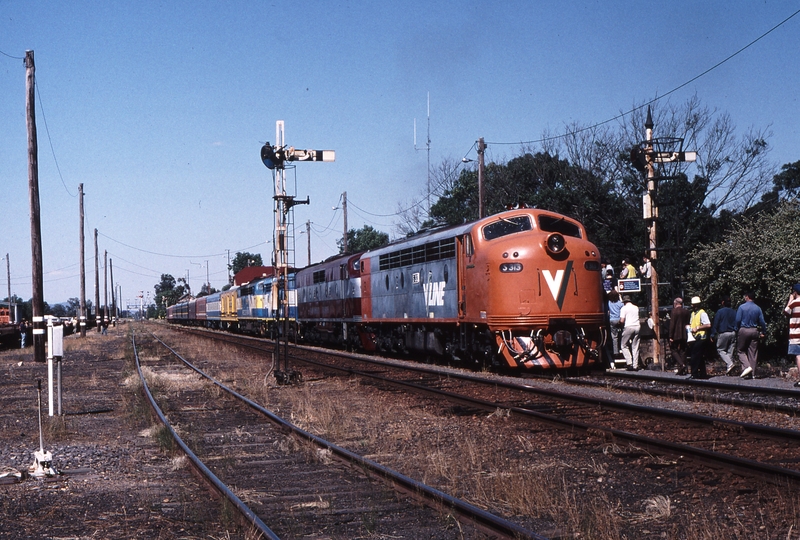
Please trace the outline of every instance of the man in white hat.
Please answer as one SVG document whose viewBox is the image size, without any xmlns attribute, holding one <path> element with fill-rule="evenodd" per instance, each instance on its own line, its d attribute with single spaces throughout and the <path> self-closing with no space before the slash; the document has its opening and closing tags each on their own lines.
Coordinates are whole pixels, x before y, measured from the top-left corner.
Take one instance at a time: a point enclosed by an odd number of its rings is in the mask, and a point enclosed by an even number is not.
<svg viewBox="0 0 800 540">
<path fill-rule="evenodd" d="M 638 306 L 632 303 L 630 295 L 625 294 L 622 299 L 624 304 L 620 311 L 620 323 L 623 327 L 623 331 L 621 339 L 621 345 L 622 353 L 626 361 L 627 371 L 635 371 L 639 370 L 640 323 Z"/>
<path fill-rule="evenodd" d="M 706 370 L 705 358 L 709 332 L 711 328 L 711 323 L 710 319 L 705 311 L 701 306 L 702 302 L 699 296 L 691 298 L 692 312 L 690 319 L 690 329 L 693 340 L 689 343 L 690 349 L 690 358 L 691 374 L 690 378 L 695 379 L 704 379 L 708 378 Z"/>
</svg>

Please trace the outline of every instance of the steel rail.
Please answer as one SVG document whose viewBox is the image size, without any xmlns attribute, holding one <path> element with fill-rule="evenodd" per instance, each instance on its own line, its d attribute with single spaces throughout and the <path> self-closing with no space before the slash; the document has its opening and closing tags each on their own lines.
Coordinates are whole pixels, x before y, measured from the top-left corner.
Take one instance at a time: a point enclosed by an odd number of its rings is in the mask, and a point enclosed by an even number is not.
<svg viewBox="0 0 800 540">
<path fill-rule="evenodd" d="M 784 413 L 789 415 L 800 416 L 800 408 L 779 404 L 769 404 L 732 397 L 690 393 L 686 390 L 642 387 L 633 388 L 625 387 L 612 387 L 615 389 L 649 395 L 679 399 L 691 398 L 705 403 L 733 405 L 739 407 Z M 731 385 L 727 383 L 718 384 L 737 388 L 732 392 L 779 397 L 787 397 L 784 392 L 794 392 L 793 398 L 800 398 L 800 392 L 782 389 L 760 388 L 750 388 L 746 386 Z M 572 379 L 563 379 L 562 383 L 574 386 L 601 388 L 607 388 L 609 383 L 596 380 Z M 689 381 L 658 378 L 659 382 L 664 382 L 671 385 L 678 385 L 698 382 L 697 387 L 704 381 Z M 640 382 L 643 377 L 618 375 L 613 376 L 628 381 Z M 711 385 L 706 385 L 707 388 L 729 390 L 729 388 L 718 386 L 711 380 Z M 553 377 L 536 376 L 536 380 L 551 381 Z"/>
<path fill-rule="evenodd" d="M 707 425 L 725 425 L 752 433 L 777 439 L 796 441 L 800 442 L 800 431 L 708 416 L 643 405 L 639 405 L 596 397 L 583 396 L 535 387 L 530 385 L 497 380 L 492 380 L 463 373 L 453 372 L 444 372 L 423 366 L 411 365 L 403 365 L 402 370 L 431 375 L 444 376 L 449 378 L 467 381 L 487 386 L 494 386 L 552 398 L 577 402 L 619 410 L 669 418 L 675 418 Z M 380 360 L 350 353 L 313 347 L 296 345 L 296 349 L 318 352 L 379 366 L 397 367 Z M 346 368 L 341 368 L 292 355 L 293 359 L 321 367 L 335 369 L 366 377 L 381 378 L 379 376 Z M 245 344 L 235 338 L 222 340 L 262 351 L 261 339 L 246 337 L 248 341 L 252 340 L 256 344 Z M 384 383 L 394 380 L 388 379 Z"/>
<path fill-rule="evenodd" d="M 586 432 L 598 433 L 644 446 L 648 450 L 691 456 L 695 459 L 716 467 L 726 465 L 746 475 L 756 475 L 772 482 L 780 482 L 781 478 L 800 483 L 800 471 L 789 469 L 679 443 L 674 443 L 612 428 L 565 419 L 519 407 L 502 407 L 495 403 L 476 399 L 404 381 L 400 381 L 353 369 L 333 366 L 294 356 L 296 360 L 326 368 L 383 381 L 387 384 L 407 387 L 416 391 L 444 397 L 451 401 L 488 410 L 505 409 L 525 417 L 529 417 L 556 426 Z M 771 437 L 798 440 L 800 432 L 717 418 L 624 403 L 563 393 L 502 381 L 492 381 L 464 374 L 436 371 L 420 366 L 401 366 L 404 370 L 449 377 L 483 384 L 527 391 L 561 399 L 571 400 L 625 410 L 662 416 L 681 417 L 685 420 L 707 424 L 726 424 Z M 303 346 L 296 346 L 300 349 L 353 359 L 376 365 L 388 365 L 381 361 L 356 357 L 351 354 Z M 239 345 L 261 350 L 257 345 L 240 343 Z"/>
<path fill-rule="evenodd" d="M 750 393 L 782 397 L 800 398 L 800 390 L 789 388 L 752 387 L 708 380 L 680 379 L 676 381 L 682 385 L 728 390 L 733 392 Z M 604 374 L 609 377 L 629 380 L 637 376 L 635 375 L 628 375 L 623 372 L 619 373 L 608 371 Z"/>
<path fill-rule="evenodd" d="M 381 478 L 416 498 L 422 497 L 428 504 L 440 510 L 454 511 L 470 522 L 488 532 L 510 538 L 518 539 L 547 540 L 545 537 L 481 509 L 469 503 L 422 483 L 380 464 L 316 436 L 288 422 L 262 406 L 223 384 L 192 364 L 154 334 L 152 336 L 188 367 L 218 387 L 266 417 L 285 431 L 330 452 L 340 460 L 348 464 L 357 466 L 360 470 Z"/>
<path fill-rule="evenodd" d="M 680 455 L 688 455 L 697 460 L 716 467 L 725 465 L 743 474 L 750 476 L 756 475 L 769 481 L 780 483 L 783 478 L 800 483 L 800 471 L 771 465 L 761 462 L 703 449 L 680 443 L 675 443 L 625 431 L 568 419 L 542 413 L 523 407 L 503 407 L 493 402 L 470 397 L 409 382 L 397 380 L 348 368 L 327 365 L 306 359 L 296 358 L 301 361 L 394 385 L 445 398 L 451 401 L 491 411 L 503 409 L 528 418 L 532 418 L 559 427 L 589 433 L 598 433 L 640 445 L 649 451 L 657 451 Z M 732 425 L 738 425 L 742 423 L 683 413 L 678 413 L 687 419 L 696 416 L 708 423 L 728 423 Z M 800 432 L 755 425 L 749 425 L 755 429 L 775 432 L 789 432 L 792 438 L 800 437 Z M 665 414 L 662 410 L 640 406 L 631 406 L 633 411 L 651 409 L 661 415 Z M 557 397 L 568 399 L 574 397 L 568 394 Z M 597 402 L 596 398 L 587 398 L 587 402 Z"/>
<path fill-rule="evenodd" d="M 222 496 L 233 504 L 242 519 L 254 527 L 262 537 L 272 540 L 279 540 L 281 539 L 202 462 L 193 451 L 189 448 L 175 431 L 155 400 L 148 386 L 142 371 L 136 344 L 135 331 L 132 331 L 132 343 L 136 367 L 146 396 L 152 409 L 158 417 L 161 422 L 169 431 L 174 440 L 190 461 L 195 471 Z"/>
</svg>

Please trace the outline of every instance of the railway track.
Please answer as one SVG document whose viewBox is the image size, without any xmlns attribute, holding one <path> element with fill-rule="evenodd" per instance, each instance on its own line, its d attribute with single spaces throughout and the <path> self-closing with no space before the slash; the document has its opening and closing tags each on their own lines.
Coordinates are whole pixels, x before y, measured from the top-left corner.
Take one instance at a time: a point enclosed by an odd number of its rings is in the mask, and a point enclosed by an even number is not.
<svg viewBox="0 0 800 540">
<path fill-rule="evenodd" d="M 501 409 L 519 417 L 569 430 L 599 435 L 609 440 L 630 443 L 649 452 L 667 454 L 715 468 L 723 468 L 777 483 L 791 482 L 800 483 L 800 462 L 796 449 L 800 440 L 800 432 L 790 429 L 775 428 L 758 424 L 678 411 L 659 407 L 639 405 L 612 399 L 585 396 L 527 385 L 483 378 L 469 374 L 460 374 L 420 365 L 398 367 L 396 363 L 326 350 L 325 355 L 337 360 L 324 362 L 307 357 L 310 348 L 298 347 L 292 356 L 295 362 L 300 361 L 321 369 L 335 370 L 415 392 L 421 392 L 477 409 L 490 411 Z M 221 336 L 216 339 L 233 340 L 263 351 L 269 351 L 271 346 L 257 340 L 235 336 Z"/>
<path fill-rule="evenodd" d="M 180 448 L 190 459 L 195 470 L 226 499 L 252 529 L 267 538 L 319 535 L 346 538 L 379 532 L 413 531 L 413 537 L 448 538 L 460 536 L 466 530 L 475 529 L 471 535 L 508 538 L 545 538 L 515 524 L 396 472 L 298 428 L 206 374 L 170 348 L 170 358 L 148 361 L 146 368 L 141 367 L 138 351 L 135 355 L 140 377 L 146 382 L 145 369 L 161 378 L 183 380 L 182 389 L 163 393 L 173 396 L 167 401 L 152 396 L 162 394 L 145 389 L 152 406 Z M 186 366 L 208 382 L 202 385 L 186 383 Z M 224 396 L 209 395 L 208 388 L 217 388 Z M 404 497 L 386 487 L 387 483 Z"/>
<path fill-rule="evenodd" d="M 778 388 L 730 383 L 718 380 L 694 380 L 659 376 L 657 385 L 648 384 L 648 374 L 653 373 L 658 377 L 658 372 L 640 372 L 636 374 L 630 374 L 626 372 L 607 372 L 602 375 L 591 378 L 562 379 L 563 384 L 579 387 L 611 389 L 679 400 L 689 400 L 715 404 L 725 404 L 741 408 L 781 413 L 795 417 L 800 416 L 800 408 L 797 403 L 800 398 L 800 390 L 792 388 Z M 532 379 L 552 381 L 553 376 L 528 376 Z"/>
</svg>

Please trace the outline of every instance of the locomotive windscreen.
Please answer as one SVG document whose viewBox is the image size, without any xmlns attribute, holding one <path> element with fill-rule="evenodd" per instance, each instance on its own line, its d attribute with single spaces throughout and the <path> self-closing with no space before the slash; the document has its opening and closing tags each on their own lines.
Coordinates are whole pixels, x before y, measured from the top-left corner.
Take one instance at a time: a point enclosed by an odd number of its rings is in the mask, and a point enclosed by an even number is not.
<svg viewBox="0 0 800 540">
<path fill-rule="evenodd" d="M 581 230 L 579 226 L 560 217 L 540 215 L 538 219 L 539 225 L 539 229 L 545 232 L 555 232 L 560 233 L 566 236 L 581 238 Z"/>
<path fill-rule="evenodd" d="M 487 225 L 482 228 L 483 235 L 486 240 L 491 240 L 515 233 L 530 230 L 532 228 L 529 216 L 515 216 L 517 217 L 504 218 L 496 222 Z"/>
</svg>

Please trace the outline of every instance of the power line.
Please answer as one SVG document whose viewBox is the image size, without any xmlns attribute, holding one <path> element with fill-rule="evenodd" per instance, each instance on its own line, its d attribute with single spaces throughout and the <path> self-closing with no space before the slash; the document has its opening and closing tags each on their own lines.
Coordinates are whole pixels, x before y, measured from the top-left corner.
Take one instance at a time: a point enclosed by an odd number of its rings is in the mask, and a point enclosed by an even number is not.
<svg viewBox="0 0 800 540">
<path fill-rule="evenodd" d="M 618 114 L 612 118 L 599 122 L 593 125 L 578 129 L 564 134 L 527 141 L 509 142 L 487 142 L 486 144 L 500 145 L 523 144 L 529 144 L 540 143 L 563 138 L 594 129 L 601 126 L 617 120 L 656 102 L 674 93 L 709 73 L 743 52 L 799 14 L 800 10 L 797 10 L 782 21 L 771 28 L 749 43 L 721 61 L 685 82 L 663 94 L 626 112 Z"/>
<path fill-rule="evenodd" d="M 103 236 L 103 237 L 128 248 L 152 255 L 167 257 L 186 259 L 195 258 L 203 258 L 218 257 L 227 255 L 227 251 L 225 252 L 215 254 L 189 255 L 182 255 L 168 254 L 157 252 L 147 250 L 130 245 L 115 239 L 105 234 L 98 231 L 98 235 Z M 253 249 L 268 243 L 265 241 L 252 246 L 230 251 L 242 252 Z"/>
<path fill-rule="evenodd" d="M 22 60 L 26 59 L 24 57 L 20 57 L 14 56 L 4 52 L 5 51 L 0 50 L 0 54 L 1 54 L 9 58 L 15 59 L 18 60 Z"/>
<path fill-rule="evenodd" d="M 55 152 L 44 110 L 42 100 L 39 89 L 38 78 L 35 78 L 34 81 L 37 94 L 39 101 L 39 107 L 41 111 L 50 147 L 59 177 L 68 195 L 72 197 L 77 197 L 77 192 L 74 196 L 68 189 L 61 172 Z"/>
</svg>

